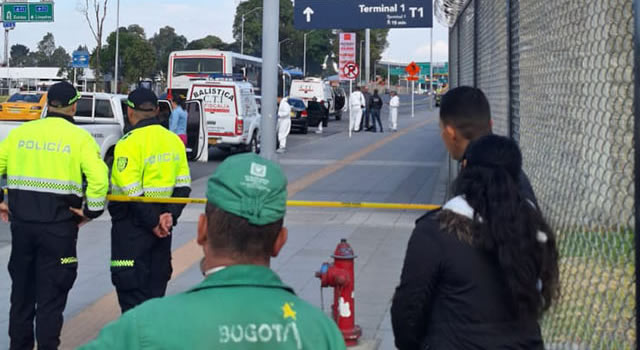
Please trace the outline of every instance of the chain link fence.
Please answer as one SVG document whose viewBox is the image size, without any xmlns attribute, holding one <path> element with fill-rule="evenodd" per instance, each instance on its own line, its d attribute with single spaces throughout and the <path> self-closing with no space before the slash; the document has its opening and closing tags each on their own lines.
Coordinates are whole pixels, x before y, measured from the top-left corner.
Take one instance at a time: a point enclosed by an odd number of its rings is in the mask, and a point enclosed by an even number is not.
<svg viewBox="0 0 640 350">
<path fill-rule="evenodd" d="M 530 177 L 544 212 L 558 233 L 561 256 L 562 295 L 543 321 L 543 333 L 547 349 L 636 349 L 634 233 L 634 116 L 633 112 L 634 68 L 632 0 L 585 1 L 573 0 L 522 1 L 518 0 L 472 0 L 464 3 L 452 24 L 449 37 L 450 47 L 451 86 L 470 85 L 482 88 L 491 103 L 495 132 L 515 138 L 522 148 L 526 172 Z"/>
</svg>

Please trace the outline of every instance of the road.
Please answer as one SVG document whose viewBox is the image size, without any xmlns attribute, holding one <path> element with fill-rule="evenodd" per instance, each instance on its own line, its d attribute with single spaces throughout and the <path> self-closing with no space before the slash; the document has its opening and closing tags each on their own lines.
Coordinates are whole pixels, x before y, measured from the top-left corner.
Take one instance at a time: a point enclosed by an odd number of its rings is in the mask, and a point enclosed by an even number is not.
<svg viewBox="0 0 640 350">
<path fill-rule="evenodd" d="M 361 202 L 442 203 L 447 182 L 446 153 L 440 139 L 436 111 L 429 111 L 424 96 L 416 97 L 416 117 L 410 118 L 409 96 L 402 96 L 398 132 L 373 133 L 365 132 L 356 133 L 350 139 L 347 132 L 348 118 L 338 121 L 331 121 L 323 134 L 293 134 L 289 136 L 287 153 L 279 155 L 279 161 L 289 178 L 289 199 Z M 380 211 L 357 209 L 289 208 L 285 222 L 290 231 L 290 238 L 281 255 L 271 265 L 301 297 L 318 306 L 321 299 L 319 283 L 313 276 L 321 263 L 328 260 L 340 238 L 347 238 L 356 251 L 356 320 L 364 330 L 364 338 L 380 343 L 379 349 L 393 349 L 388 310 L 392 294 L 398 279 L 406 244 L 415 219 L 424 213 L 412 211 Z M 62 348 L 72 348 L 94 337 L 102 326 L 119 315 L 109 275 L 109 217 L 105 215 L 81 229 L 78 242 L 79 273 L 66 309 Z M 202 253 L 193 240 L 198 216 L 203 210 L 202 206 L 191 206 L 186 209 L 173 235 L 174 275 L 168 290 L 169 295 L 183 291 L 202 280 L 197 264 Z M 0 280 L 6 281 L 0 285 L 0 330 L 8 328 L 9 291 L 10 282 L 6 269 L 10 248 L 8 225 L 0 224 Z M 191 163 L 194 197 L 204 197 L 207 178 L 226 155 L 213 150 L 210 163 Z M 6 331 L 0 331 L 0 350 L 8 345 Z M 386 106 L 382 112 L 383 126 L 388 126 Z M 324 298 L 329 301 L 331 290 L 325 290 Z"/>
</svg>

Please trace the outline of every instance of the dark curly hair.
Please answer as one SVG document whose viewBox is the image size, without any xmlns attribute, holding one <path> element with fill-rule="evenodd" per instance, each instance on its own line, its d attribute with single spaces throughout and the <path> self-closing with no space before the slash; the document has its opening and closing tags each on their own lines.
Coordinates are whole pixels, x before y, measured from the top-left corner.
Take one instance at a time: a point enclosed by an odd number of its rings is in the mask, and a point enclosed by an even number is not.
<svg viewBox="0 0 640 350">
<path fill-rule="evenodd" d="M 475 211 L 475 217 L 471 232 L 473 245 L 490 253 L 497 261 L 504 274 L 506 283 L 513 297 L 510 303 L 515 313 L 521 318 L 540 318 L 558 296 L 559 283 L 558 255 L 555 235 L 537 207 L 520 193 L 518 184 L 522 165 L 522 156 L 516 143 L 508 138 L 494 135 L 489 135 L 479 139 L 469 145 L 463 161 L 463 168 L 454 185 L 454 194 L 463 196 Z"/>
</svg>

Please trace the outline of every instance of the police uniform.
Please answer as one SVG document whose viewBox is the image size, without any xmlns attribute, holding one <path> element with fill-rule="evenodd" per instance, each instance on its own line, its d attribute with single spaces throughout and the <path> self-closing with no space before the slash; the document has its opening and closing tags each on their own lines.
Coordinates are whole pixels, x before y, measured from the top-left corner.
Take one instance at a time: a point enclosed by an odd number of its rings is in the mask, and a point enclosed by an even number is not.
<svg viewBox="0 0 640 350">
<path fill-rule="evenodd" d="M 111 268 L 112 280 L 117 292 L 120 305 L 123 312 L 151 298 L 163 296 L 172 272 L 171 261 L 171 236 L 160 238 L 153 234 L 153 230 L 159 223 L 160 214 L 171 213 L 175 225 L 185 205 L 172 205 L 149 203 L 124 203 L 110 202 L 108 207 L 112 218 Z M 113 195 L 140 196 L 161 198 L 172 197 L 188 197 L 190 193 L 190 174 L 184 145 L 179 137 L 162 126 L 156 117 L 139 121 L 116 145 L 111 179 Z M 154 93 L 146 89 L 137 89 L 130 94 L 127 102 L 130 108 L 139 109 L 142 104 L 147 103 L 157 106 L 157 98 Z"/>
<path fill-rule="evenodd" d="M 73 117 L 50 112 L 46 118 L 25 123 L 12 131 L 0 145 L 0 174 L 7 174 L 8 200 L 11 221 L 12 249 L 8 268 L 12 280 L 11 303 L 9 332 L 12 349 L 32 349 L 34 345 L 33 322 L 35 316 L 36 324 L 35 331 L 39 349 L 54 349 L 58 347 L 67 295 L 76 278 L 78 261 L 76 251 L 79 218 L 69 208 L 83 208 L 83 176 L 87 184 L 83 213 L 86 218 L 96 218 L 103 212 L 108 188 L 108 169 L 100 157 L 99 147 L 89 133 L 73 124 Z M 74 87 L 65 81 L 52 86 L 47 94 L 49 107 L 67 107 L 73 105 L 79 97 Z M 0 201 L 4 197 L 0 191 Z"/>
<path fill-rule="evenodd" d="M 322 311 L 296 296 L 291 288 L 283 284 L 280 278 L 269 267 L 260 265 L 230 265 L 210 267 L 203 282 L 184 293 L 149 301 L 127 312 L 117 321 L 105 327 L 97 338 L 82 349 L 187 349 L 194 350 L 217 349 L 221 350 L 292 349 L 342 350 L 346 349 L 343 337 L 333 320 L 329 319 Z M 230 157 L 221 164 L 210 178 L 207 187 L 207 201 L 218 209 L 243 218 L 253 225 L 264 226 L 282 219 L 285 215 L 287 192 L 287 180 L 279 166 L 254 154 L 243 154 Z"/>
</svg>

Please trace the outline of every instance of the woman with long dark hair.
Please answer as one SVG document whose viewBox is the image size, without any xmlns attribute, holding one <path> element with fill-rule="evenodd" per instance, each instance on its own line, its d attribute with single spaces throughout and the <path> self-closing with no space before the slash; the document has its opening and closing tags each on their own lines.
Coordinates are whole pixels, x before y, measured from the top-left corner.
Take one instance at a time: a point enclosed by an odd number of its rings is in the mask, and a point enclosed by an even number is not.
<svg viewBox="0 0 640 350">
<path fill-rule="evenodd" d="M 394 297 L 391 313 L 396 346 L 401 349 L 544 349 L 538 321 L 558 295 L 558 256 L 555 235 L 537 207 L 519 192 L 518 182 L 522 159 L 518 146 L 508 138 L 491 135 L 477 140 L 468 147 L 460 174 L 454 185 L 455 196 L 441 210 L 429 213 L 419 220 L 408 244 L 401 280 Z"/>
</svg>

